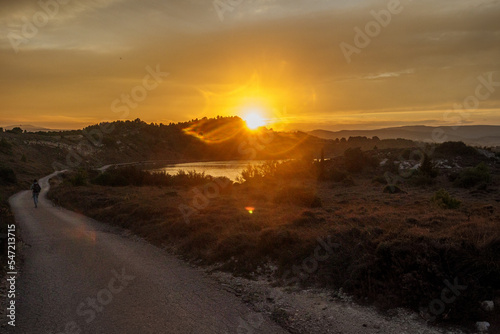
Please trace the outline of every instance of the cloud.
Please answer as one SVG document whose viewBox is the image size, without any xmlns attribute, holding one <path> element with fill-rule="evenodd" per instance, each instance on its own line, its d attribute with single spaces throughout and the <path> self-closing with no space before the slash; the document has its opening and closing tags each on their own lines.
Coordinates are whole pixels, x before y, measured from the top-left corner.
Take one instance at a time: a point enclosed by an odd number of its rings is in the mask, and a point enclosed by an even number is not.
<svg viewBox="0 0 500 334">
<path fill-rule="evenodd" d="M 180 121 L 188 118 L 238 112 L 239 104 L 268 99 L 266 107 L 285 110 L 289 116 L 334 120 L 347 114 L 362 121 L 362 116 L 378 113 L 380 118 L 402 117 L 402 122 L 443 118 L 441 114 L 474 93 L 480 74 L 500 69 L 500 21 L 500 5 L 497 1 L 431 0 L 411 1 L 401 0 L 403 12 L 393 16 L 390 23 L 348 64 L 339 46 L 343 41 L 354 45 L 355 27 L 362 29 L 375 17 L 369 12 L 387 9 L 388 1 L 371 0 L 341 1 L 319 0 L 244 0 L 220 21 L 212 2 L 197 0 L 186 1 L 72 0 L 15 54 L 7 38 L 0 41 L 0 62 L 3 66 L 0 88 L 2 117 L 14 119 L 18 115 L 35 120 L 41 115 L 66 115 L 71 123 L 76 119 L 99 121 L 103 116 L 110 119 L 116 116 L 110 109 L 111 102 L 141 82 L 146 67 L 158 64 L 172 75 L 131 112 L 130 118 L 140 117 L 148 121 L 164 119 Z M 0 24 L 4 37 L 10 32 L 22 33 L 23 16 L 29 18 L 40 9 L 36 1 L 1 1 Z M 500 89 L 480 104 L 479 109 L 492 109 L 500 103 Z M 493 110 L 487 117 L 497 119 Z M 404 117 L 397 112 L 412 112 Z"/>
</svg>

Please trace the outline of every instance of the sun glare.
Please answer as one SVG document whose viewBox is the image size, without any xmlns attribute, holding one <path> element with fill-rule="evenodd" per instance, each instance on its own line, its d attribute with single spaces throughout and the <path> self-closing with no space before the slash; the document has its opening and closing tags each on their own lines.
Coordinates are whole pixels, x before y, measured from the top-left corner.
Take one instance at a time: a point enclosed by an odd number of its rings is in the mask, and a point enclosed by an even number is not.
<svg viewBox="0 0 500 334">
<path fill-rule="evenodd" d="M 244 117 L 245 121 L 248 127 L 248 128 L 253 130 L 265 125 L 266 123 L 265 119 L 258 113 L 253 112 L 248 114 Z"/>
</svg>

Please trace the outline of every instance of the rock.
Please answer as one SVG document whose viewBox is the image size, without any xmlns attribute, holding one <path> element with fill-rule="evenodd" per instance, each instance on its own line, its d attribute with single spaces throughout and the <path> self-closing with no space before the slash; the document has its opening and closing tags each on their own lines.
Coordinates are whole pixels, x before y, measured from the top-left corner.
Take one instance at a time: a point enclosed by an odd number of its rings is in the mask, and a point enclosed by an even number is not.
<svg viewBox="0 0 500 334">
<path fill-rule="evenodd" d="M 480 333 L 484 333 L 487 332 L 490 326 L 490 323 L 488 322 L 476 322 L 476 328 Z"/>
<path fill-rule="evenodd" d="M 485 311 L 489 312 L 494 310 L 494 302 L 492 301 L 485 301 L 481 302 L 481 308 Z"/>
</svg>

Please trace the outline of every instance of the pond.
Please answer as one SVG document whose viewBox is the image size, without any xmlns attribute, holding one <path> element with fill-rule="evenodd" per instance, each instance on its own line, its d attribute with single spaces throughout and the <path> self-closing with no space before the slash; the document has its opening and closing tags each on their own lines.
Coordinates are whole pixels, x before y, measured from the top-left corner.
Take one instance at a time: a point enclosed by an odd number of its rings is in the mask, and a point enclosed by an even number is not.
<svg viewBox="0 0 500 334">
<path fill-rule="evenodd" d="M 249 165 L 261 165 L 267 161 L 262 160 L 236 160 L 232 161 L 223 161 L 201 162 L 197 162 L 173 164 L 166 165 L 160 168 L 151 169 L 155 172 L 161 171 L 173 175 L 177 174 L 178 171 L 183 170 L 187 172 L 190 171 L 195 171 L 199 173 L 203 172 L 207 175 L 210 175 L 214 177 L 227 177 L 233 181 L 236 181 L 237 177 L 241 176 L 241 172 Z"/>
</svg>

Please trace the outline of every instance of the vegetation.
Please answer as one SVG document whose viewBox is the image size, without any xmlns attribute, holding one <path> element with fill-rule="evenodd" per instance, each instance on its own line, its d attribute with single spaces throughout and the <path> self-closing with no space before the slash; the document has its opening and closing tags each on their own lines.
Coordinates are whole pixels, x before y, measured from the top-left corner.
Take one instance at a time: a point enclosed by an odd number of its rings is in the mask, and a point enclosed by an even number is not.
<svg viewBox="0 0 500 334">
<path fill-rule="evenodd" d="M 459 207 L 461 203 L 460 201 L 452 197 L 446 190 L 442 189 L 441 189 L 435 193 L 432 198 L 432 201 L 440 207 L 447 209 L 455 209 Z"/>
<path fill-rule="evenodd" d="M 9 185 L 16 184 L 17 182 L 17 178 L 15 173 L 13 169 L 8 167 L 4 167 L 0 166 L 0 185 Z"/>
<path fill-rule="evenodd" d="M 449 141 L 438 145 L 435 149 L 435 154 L 449 156 L 447 155 L 458 156 L 475 156 L 479 154 L 476 149 L 470 146 L 468 146 L 464 143 L 460 141 L 458 142 L 453 142 Z"/>
<path fill-rule="evenodd" d="M 237 118 L 198 119 L 176 124 L 147 124 L 139 120 L 103 124 L 114 128 L 96 145 L 90 145 L 89 152 L 74 171 L 54 180 L 50 196 L 56 203 L 130 230 L 159 245 L 167 245 L 180 254 L 198 262 L 218 265 L 237 274 L 255 277 L 259 269 L 285 284 L 284 274 L 313 254 L 320 238 L 341 246 L 312 273 L 301 272 L 298 284 L 342 288 L 355 297 L 388 307 L 405 306 L 417 310 L 427 308 L 431 301 L 440 296 L 445 278 L 451 281 L 456 277 L 469 287 L 455 303 L 447 306 L 440 319 L 473 319 L 478 313 L 477 302 L 491 297 L 500 289 L 500 257 L 499 205 L 489 193 L 476 200 L 467 188 L 487 183 L 495 192 L 498 188 L 498 167 L 492 163 L 477 165 L 482 158 L 475 150 L 461 144 L 445 143 L 437 146 L 434 155 L 429 154 L 417 172 L 406 178 L 397 178 L 399 170 L 395 161 L 412 165 L 417 162 L 411 154 L 415 149 L 415 142 L 400 140 L 382 140 L 355 137 L 334 141 L 319 140 L 302 133 L 272 133 L 274 139 L 263 142 L 256 136 L 244 130 L 242 121 Z M 61 133 L 20 134 L 0 133 L 0 154 L 6 166 L 0 172 L 5 191 L 4 200 L 13 192 L 27 187 L 29 178 L 49 174 L 53 161 L 66 161 L 68 152 L 64 145 L 74 148 L 85 138 L 80 130 Z M 228 190 L 207 195 L 207 186 L 218 179 L 196 172 L 180 172 L 175 175 L 148 172 L 132 167 L 109 169 L 101 173 L 86 167 L 116 162 L 151 160 L 246 159 L 249 155 L 241 153 L 240 147 L 257 159 L 270 159 L 265 165 L 247 167 L 237 184 L 224 180 Z M 460 156 L 460 166 L 477 166 L 466 170 L 453 166 L 451 170 L 439 169 L 441 175 L 435 176 L 435 161 L 440 158 L 452 160 Z M 445 177 L 454 174 L 454 193 L 467 209 L 449 210 L 444 214 L 443 208 L 458 208 L 457 200 L 444 191 L 434 191 L 452 185 Z M 182 206 L 190 207 L 193 212 L 187 225 Z M 101 129 L 102 124 L 84 129 L 88 133 Z M 385 172 L 394 173 L 394 178 L 383 177 Z M 388 159 L 383 167 L 377 163 L 382 159 Z M 234 128 L 234 132 L 217 131 L 221 129 Z M 22 161 L 22 155 L 28 158 L 29 164 Z M 429 189 L 414 186 L 427 184 Z M 493 209 L 483 210 L 486 203 Z M 30 146 L 21 143 L 32 140 Z M 313 159 L 323 157 L 319 162 Z"/>
<path fill-rule="evenodd" d="M 346 170 L 350 172 L 357 173 L 361 172 L 364 168 L 369 167 L 373 167 L 377 166 L 378 162 L 376 159 L 367 155 L 358 147 L 356 148 L 348 148 L 344 153 Z"/>
<path fill-rule="evenodd" d="M 395 185 L 388 185 L 384 187 L 383 192 L 386 193 L 394 194 L 399 193 L 404 193 L 404 192 L 399 186 Z"/>
<path fill-rule="evenodd" d="M 12 144 L 9 143 L 6 139 L 2 137 L 0 140 L 0 152 L 11 155 L 12 153 Z"/>
<path fill-rule="evenodd" d="M 221 183 L 231 183 L 229 179 L 221 177 L 217 178 L 193 171 L 186 172 L 182 170 L 176 174 L 172 175 L 161 172 L 153 172 L 141 169 L 134 166 L 128 166 L 109 169 L 103 172 L 99 172 L 92 170 L 80 169 L 74 172 L 67 174 L 63 174 L 62 178 L 65 183 L 74 187 L 81 187 L 90 184 L 112 187 L 122 187 L 133 186 L 137 187 L 150 186 L 157 186 L 157 187 L 178 185 L 189 186 L 194 186 L 217 180 Z"/>
<path fill-rule="evenodd" d="M 236 184 L 228 191 L 202 201 L 199 196 L 204 192 L 204 183 L 186 186 L 179 182 L 160 187 L 141 181 L 142 187 L 127 186 L 104 188 L 90 184 L 75 192 L 70 184 L 63 182 L 52 190 L 50 196 L 69 208 L 83 210 L 94 218 L 107 221 L 132 230 L 153 242 L 170 245 L 176 252 L 198 262 L 213 264 L 240 275 L 254 277 L 271 263 L 279 269 L 266 272 L 284 285 L 291 280 L 287 271 L 300 267 L 303 261 L 313 254 L 319 238 L 340 246 L 313 272 L 298 271 L 299 279 L 292 281 L 301 285 L 311 285 L 340 288 L 361 300 L 370 300 L 383 307 L 407 306 L 416 310 L 428 308 L 431 301 L 440 297 L 444 279 L 452 281 L 456 278 L 468 288 L 454 304 L 446 306 L 446 310 L 438 318 L 452 320 L 475 319 L 478 315 L 477 303 L 490 295 L 492 290 L 500 290 L 500 260 L 499 255 L 500 235 L 497 219 L 498 205 L 486 212 L 472 202 L 466 204 L 472 211 L 451 210 L 444 216 L 441 208 L 457 208 L 460 202 L 443 190 L 437 191 L 430 200 L 427 192 L 409 185 L 404 189 L 412 195 L 391 196 L 381 193 L 379 186 L 372 183 L 371 172 L 356 175 L 356 183 L 348 191 L 342 186 L 333 186 L 326 180 L 318 180 L 320 162 L 306 161 L 283 162 L 269 162 L 264 166 L 247 168 L 241 184 Z M 205 203 L 195 208 L 187 225 L 179 206 Z M 342 156 L 337 163 L 323 161 L 326 172 L 341 171 Z M 100 174 L 123 173 L 139 173 L 125 168 Z M 388 185 L 385 189 L 391 193 L 402 191 L 400 187 Z M 126 176 L 129 180 L 145 180 L 140 177 Z M 466 198 L 467 192 L 458 188 L 462 198 Z M 297 175 L 290 172 L 297 167 Z M 366 191 L 374 187 L 375 191 Z"/>
<path fill-rule="evenodd" d="M 274 203 L 281 204 L 296 205 L 304 207 L 317 208 L 322 206 L 321 200 L 312 190 L 301 187 L 284 187 L 283 189 L 279 190 L 274 199 Z"/>
<path fill-rule="evenodd" d="M 431 159 L 428 155 L 424 153 L 424 156 L 420 168 L 419 166 L 419 171 L 422 175 L 427 176 L 431 178 L 433 178 L 437 177 L 438 173 L 434 166 Z"/>
<path fill-rule="evenodd" d="M 6 130 L 5 132 L 9 133 L 18 134 L 22 134 L 23 132 L 23 130 L 19 127 L 14 127 L 14 128 L 10 130 Z"/>
<path fill-rule="evenodd" d="M 486 185 L 490 183 L 491 177 L 488 166 L 483 162 L 473 168 L 468 168 L 461 172 L 455 180 L 454 183 L 455 186 L 465 188 L 470 188 L 480 184 Z"/>
</svg>

